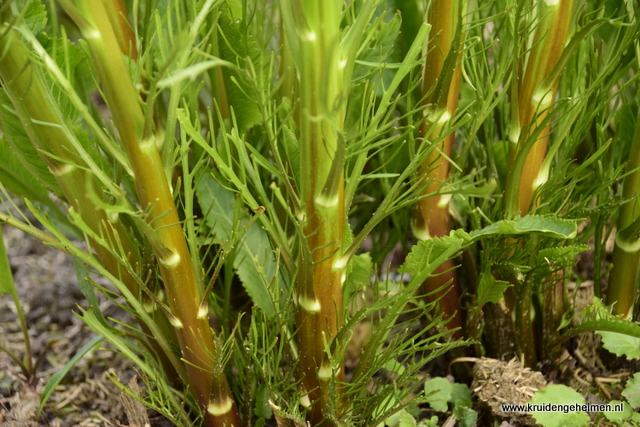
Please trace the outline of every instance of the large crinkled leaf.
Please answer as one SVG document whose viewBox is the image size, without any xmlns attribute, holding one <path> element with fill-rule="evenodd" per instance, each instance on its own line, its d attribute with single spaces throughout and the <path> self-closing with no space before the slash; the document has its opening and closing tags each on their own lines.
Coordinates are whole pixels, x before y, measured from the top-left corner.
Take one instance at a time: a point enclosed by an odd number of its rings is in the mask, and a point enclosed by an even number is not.
<svg viewBox="0 0 640 427">
<path fill-rule="evenodd" d="M 275 257 L 268 236 L 258 222 L 253 222 L 246 230 L 239 243 L 236 247 L 236 255 L 234 259 L 234 266 L 247 292 L 255 304 L 269 316 L 275 313 L 274 305 L 268 287 L 274 279 L 276 272 L 276 266 Z M 241 218 L 236 218 L 234 206 L 236 199 L 233 193 L 219 184 L 210 173 L 204 173 L 198 183 L 196 193 L 207 223 L 213 230 L 215 243 L 220 243 L 231 238 L 234 230 L 241 230 L 243 225 L 247 223 L 248 219 L 244 214 Z"/>
<path fill-rule="evenodd" d="M 425 399 L 434 410 L 440 412 L 447 412 L 448 408 L 448 402 L 451 398 L 453 387 L 450 381 L 442 377 L 435 377 L 425 382 L 424 387 Z"/>
<path fill-rule="evenodd" d="M 610 308 L 604 305 L 600 298 L 594 297 L 591 305 L 587 306 L 583 309 L 581 323 L 563 334 L 558 341 L 561 342 L 569 338 L 585 332 L 598 331 L 612 332 L 618 334 L 623 334 L 636 339 L 640 340 L 640 324 L 632 321 L 623 319 L 620 317 L 612 314 Z M 603 337 L 603 346 L 608 349 L 611 344 L 615 345 L 611 351 L 621 351 L 626 349 L 626 345 L 621 345 L 612 343 L 608 338 Z M 615 341 L 616 336 L 612 336 L 611 340 Z M 634 350 L 631 354 L 635 354 Z"/>
<path fill-rule="evenodd" d="M 529 215 L 513 220 L 504 220 L 496 222 L 482 229 L 471 232 L 470 236 L 475 239 L 489 235 L 509 235 L 532 234 L 538 234 L 550 237 L 562 239 L 572 239 L 576 237 L 577 231 L 577 221 L 564 219 L 552 216 Z"/>
<path fill-rule="evenodd" d="M 543 216 L 529 215 L 515 220 L 504 220 L 496 222 L 480 230 L 476 230 L 468 233 L 462 230 L 452 231 L 448 236 L 422 241 L 413 247 L 400 271 L 414 276 L 419 274 L 423 280 L 438 266 L 471 243 L 484 237 L 499 235 L 509 235 L 538 234 L 556 238 L 565 239 L 575 238 L 577 231 L 577 220 L 568 220 L 550 216 Z M 570 254 L 583 247 L 578 246 L 560 252 L 564 255 Z"/>
<path fill-rule="evenodd" d="M 602 337 L 603 347 L 609 351 L 620 357 L 625 356 L 629 359 L 640 359 L 640 338 L 634 337 L 627 335 L 613 332 L 601 331 L 595 332 Z"/>
<path fill-rule="evenodd" d="M 548 385 L 545 389 L 537 391 L 529 403 L 539 405 L 551 404 L 560 405 L 585 404 L 585 398 L 580 393 L 569 387 L 562 385 Z M 532 411 L 531 413 L 538 423 L 546 427 L 579 427 L 588 425 L 590 420 L 589 416 L 586 412 L 578 411 L 569 411 L 565 413 L 562 409 L 555 411 Z"/>
</svg>

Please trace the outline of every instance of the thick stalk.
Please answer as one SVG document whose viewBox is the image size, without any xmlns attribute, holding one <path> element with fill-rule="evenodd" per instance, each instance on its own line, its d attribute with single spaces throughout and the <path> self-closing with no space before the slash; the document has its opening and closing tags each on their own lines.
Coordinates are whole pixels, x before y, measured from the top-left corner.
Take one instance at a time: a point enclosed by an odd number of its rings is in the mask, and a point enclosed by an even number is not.
<svg viewBox="0 0 640 427">
<path fill-rule="evenodd" d="M 102 0 L 110 22 L 116 36 L 120 50 L 124 54 L 130 57 L 135 61 L 138 57 L 136 42 L 134 33 L 128 19 L 128 14 L 123 0 Z"/>
<path fill-rule="evenodd" d="M 618 219 L 617 227 L 618 233 L 616 237 L 613 259 L 613 265 L 607 290 L 607 303 L 612 304 L 615 312 L 628 318 L 632 317 L 635 302 L 637 298 L 637 274 L 640 263 L 640 234 L 638 230 L 638 223 L 640 219 L 640 201 L 637 196 L 640 192 L 640 139 L 640 115 L 637 120 L 631 148 L 629 162 L 626 169 L 635 171 L 625 177 L 623 184 L 623 198 L 633 200 L 621 206 Z"/>
<path fill-rule="evenodd" d="M 517 100 L 511 100 L 518 105 L 518 122 L 513 121 L 510 137 L 514 139 L 511 145 L 510 159 L 512 163 L 518 151 L 525 146 L 524 141 L 532 135 L 538 126 L 545 118 L 556 96 L 557 80 L 549 87 L 542 87 L 542 83 L 554 68 L 563 52 L 565 43 L 568 38 L 573 15 L 574 0 L 566 0 L 552 1 L 546 0 L 539 4 L 539 23 L 536 30 L 531 50 L 526 60 L 526 65 L 517 67 L 525 72 L 517 90 Z M 540 173 L 542 164 L 546 155 L 550 129 L 548 125 L 542 132 L 527 154 L 526 161 L 517 188 L 517 208 L 521 215 L 525 215 L 536 203 L 533 199 L 533 194 L 546 180 L 546 175 Z"/>
<path fill-rule="evenodd" d="M 463 37 L 456 32 L 463 2 L 459 0 L 438 0 L 432 3 L 428 19 L 435 37 L 430 39 L 423 80 L 423 95 L 431 94 L 442 74 L 446 59 L 450 52 L 455 37 Z M 446 318 L 452 319 L 446 326 L 451 329 L 464 326 L 464 318 L 458 302 L 461 292 L 453 260 L 447 260 L 434 271 L 434 276 L 428 278 L 423 285 L 423 291 L 430 302 L 440 298 L 439 305 Z M 441 195 L 422 199 L 418 203 L 413 230 L 415 238 L 425 240 L 448 235 L 451 229 L 448 208 L 451 195 Z M 425 179 L 429 182 L 423 194 L 432 194 L 440 191 L 449 174 L 449 159 L 452 153 L 455 135 L 451 132 L 444 137 L 437 148 L 428 156 L 423 165 L 426 170 Z M 458 62 L 453 71 L 443 111 L 436 108 L 439 123 L 434 124 L 428 120 L 424 121 L 419 130 L 419 137 L 426 141 L 438 138 L 443 124 L 456 113 L 459 97 L 461 74 L 461 66 Z M 458 329 L 453 335 L 461 338 L 462 330 Z M 430 96 L 423 101 L 427 104 L 434 102 Z M 458 61 L 463 58 L 459 54 Z M 443 289 L 446 284 L 450 285 Z"/>
<path fill-rule="evenodd" d="M 538 3 L 538 22 L 529 53 L 518 62 L 516 69 L 520 77 L 519 82 L 514 82 L 512 120 L 509 136 L 511 141 L 510 150 L 510 173 L 507 179 L 507 188 L 505 192 L 505 216 L 510 219 L 517 215 L 524 216 L 539 203 L 534 198 L 534 193 L 547 179 L 547 171 L 541 170 L 546 154 L 551 126 L 547 124 L 544 129 L 540 129 L 548 114 L 555 99 L 559 76 L 549 85 L 547 79 L 560 59 L 570 32 L 573 15 L 574 0 L 545 0 Z M 532 325 L 530 314 L 533 288 L 526 280 L 524 285 L 514 289 L 517 295 L 516 306 L 516 328 L 518 332 L 516 339 L 519 353 L 524 353 L 526 363 L 531 366 L 536 357 Z M 548 321 L 555 317 L 553 313 L 561 302 L 556 297 L 563 295 L 562 290 L 563 283 L 559 282 L 555 287 L 544 292 L 543 319 L 546 328 L 550 328 Z M 516 164 L 517 159 L 524 160 L 523 164 Z"/>
<path fill-rule="evenodd" d="M 344 142 L 340 139 L 344 118 L 344 103 L 341 98 L 344 66 L 340 59 L 340 32 L 341 0 L 304 0 L 293 2 L 296 32 L 286 29 L 293 55 L 297 60 L 301 111 L 297 116 L 300 134 L 301 172 L 301 195 L 304 236 L 299 236 L 303 247 L 300 252 L 298 278 L 296 289 L 298 308 L 297 313 L 301 384 L 311 404 L 308 419 L 312 425 L 330 425 L 327 415 L 338 415 L 340 411 L 333 411 L 327 406 L 343 391 L 338 383 L 335 390 L 329 390 L 331 381 L 344 382 L 344 367 L 327 353 L 325 344 L 330 343 L 342 326 L 342 286 L 346 266 L 335 264 L 343 248 L 343 239 L 346 216 L 344 204 Z M 291 34 L 297 34 L 296 40 L 291 40 Z"/>
<path fill-rule="evenodd" d="M 138 96 L 134 88 L 119 50 L 116 38 L 101 0 L 85 0 L 76 3 L 78 9 L 72 15 L 81 14 L 77 22 L 89 46 L 107 102 L 135 175 L 135 185 L 142 208 L 147 215 L 146 220 L 153 228 L 157 240 L 154 249 L 166 290 L 173 324 L 177 332 L 191 387 L 204 414 L 206 426 L 240 426 L 239 416 L 223 371 L 217 359 L 213 335 L 206 314 L 197 312 L 203 296 L 196 277 L 178 214 L 155 142 L 154 134 L 143 135 L 144 119 Z"/>
<path fill-rule="evenodd" d="M 17 34 L 9 31 L 6 36 L 0 39 L 0 51 L 6 52 L 0 59 L 0 79 L 30 140 L 52 172 L 71 206 L 82 218 L 86 225 L 98 235 L 102 235 L 127 257 L 132 269 L 143 276 L 144 267 L 139 253 L 116 212 L 109 213 L 95 203 L 90 195 L 97 197 L 106 193 L 105 188 L 92 172 L 76 147 L 80 145 L 64 120 L 40 74 L 28 57 L 28 50 Z M 134 295 L 144 296 L 137 280 L 128 269 L 122 267 L 119 261 L 109 249 L 92 241 L 92 246 L 101 262 L 109 272 L 118 277 Z M 152 344 L 170 380 L 177 381 L 176 370 L 163 350 L 155 340 Z M 157 309 L 153 316 L 170 341 L 175 341 L 175 335 L 165 315 Z M 146 325 L 141 325 L 146 335 L 151 336 L 150 331 Z"/>
</svg>

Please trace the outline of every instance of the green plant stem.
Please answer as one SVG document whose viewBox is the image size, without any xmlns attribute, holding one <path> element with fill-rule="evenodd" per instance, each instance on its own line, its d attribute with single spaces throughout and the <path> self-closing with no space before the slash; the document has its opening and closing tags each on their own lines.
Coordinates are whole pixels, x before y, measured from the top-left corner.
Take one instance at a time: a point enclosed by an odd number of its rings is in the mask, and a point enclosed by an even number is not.
<svg viewBox="0 0 640 427">
<path fill-rule="evenodd" d="M 119 246 L 121 253 L 127 258 L 133 271 L 141 271 L 144 267 L 139 253 L 121 221 L 118 213 L 108 211 L 98 206 L 92 196 L 99 198 L 106 192 L 102 184 L 93 174 L 79 150 L 80 144 L 65 122 L 40 74 L 28 57 L 28 50 L 15 31 L 11 31 L 0 40 L 0 47 L 5 53 L 0 60 L 0 78 L 4 83 L 4 87 L 27 134 L 42 158 L 49 166 L 69 203 L 82 217 L 85 223 L 96 233 L 104 236 L 114 247 Z M 129 270 L 121 267 L 120 262 L 110 249 L 92 241 L 93 247 L 104 266 L 113 274 L 121 280 L 134 295 L 142 295 L 142 291 L 136 278 Z M 177 378 L 176 371 L 165 355 L 165 351 L 154 342 L 153 345 L 170 379 L 175 382 Z M 158 310 L 156 320 L 169 339 L 175 341 L 175 337 L 166 317 Z M 149 336 L 149 329 L 142 323 L 143 331 Z"/>
<path fill-rule="evenodd" d="M 120 50 L 124 54 L 130 57 L 135 61 L 138 57 L 136 42 L 136 39 L 131 26 L 127 19 L 128 14 L 123 0 L 102 0 L 110 22 L 116 36 Z"/>
<path fill-rule="evenodd" d="M 526 60 L 526 70 L 522 65 L 525 59 L 524 54 L 517 66 L 518 73 L 523 74 L 518 82 L 514 82 L 513 104 L 517 103 L 517 123 L 512 117 L 512 127 L 509 134 L 511 139 L 510 152 L 510 164 L 514 161 L 516 154 L 529 145 L 523 143 L 545 119 L 555 98 L 559 76 L 550 84 L 547 79 L 562 56 L 565 43 L 569 36 L 573 16 L 574 0 L 560 0 L 556 3 L 540 1 L 538 14 L 540 22 L 537 27 L 531 49 Z M 532 196 L 536 189 L 545 182 L 540 172 L 547 150 L 550 126 L 546 126 L 527 153 L 526 161 L 516 189 L 517 208 L 521 216 L 529 212 L 530 207 L 537 205 Z"/>
<path fill-rule="evenodd" d="M 116 38 L 101 1 L 85 0 L 76 3 L 77 10 L 67 3 L 67 10 L 76 21 L 88 43 L 109 108 L 135 175 L 135 185 L 142 208 L 147 214 L 146 220 L 153 228 L 159 242 L 154 248 L 166 290 L 175 328 L 186 365 L 190 383 L 208 426 L 241 426 L 236 406 L 217 355 L 213 334 L 206 316 L 200 316 L 198 310 L 202 297 L 178 215 L 153 134 L 143 134 L 144 118 L 137 95 L 118 47 Z"/>
<path fill-rule="evenodd" d="M 21 305 L 11 270 L 2 231 L 2 226 L 0 226 L 0 282 L 0 294 L 7 292 L 11 294 L 13 300 L 23 336 L 25 348 L 25 355 L 24 362 L 19 359 L 15 354 L 5 347 L 0 345 L 0 350 L 8 354 L 20 367 L 27 380 L 27 384 L 31 384 L 35 377 L 32 348 L 25 315 Z"/>
<path fill-rule="evenodd" d="M 613 265 L 610 276 L 607 291 L 607 303 L 612 304 L 615 313 L 631 318 L 633 314 L 634 304 L 637 299 L 637 274 L 640 263 L 640 234 L 634 229 L 640 218 L 640 169 L 640 115 L 639 115 L 636 122 L 627 169 L 634 171 L 625 177 L 623 184 L 623 198 L 632 200 L 621 206 L 617 226 L 617 233 L 612 261 Z"/>
<path fill-rule="evenodd" d="M 515 62 L 515 70 L 520 78 L 512 83 L 512 119 L 509 134 L 510 142 L 509 163 L 510 167 L 505 192 L 505 218 L 512 219 L 518 216 L 523 216 L 538 205 L 538 200 L 534 200 L 534 193 L 548 178 L 542 168 L 546 156 L 551 127 L 548 116 L 555 99 L 560 74 L 554 75 L 554 79 L 550 81 L 549 77 L 562 57 L 565 43 L 569 36 L 573 16 L 574 0 L 560 0 L 556 2 L 539 2 L 537 12 L 538 22 L 530 50 L 527 55 L 522 54 L 519 60 Z M 536 359 L 536 352 L 533 343 L 533 332 L 530 312 L 531 308 L 533 288 L 526 279 L 522 286 L 515 288 L 516 296 L 516 342 L 518 351 L 522 353 L 528 366 L 533 366 Z M 562 303 L 555 298 L 564 293 L 551 289 L 544 293 L 543 318 L 542 322 L 545 329 L 553 328 L 548 322 L 552 317 L 557 305 Z M 563 287 L 561 282 L 554 286 Z"/>
<path fill-rule="evenodd" d="M 442 74 L 446 59 L 451 50 L 455 37 L 463 37 L 456 33 L 459 17 L 464 14 L 465 2 L 458 0 L 438 0 L 432 3 L 428 19 L 435 37 L 430 37 L 423 81 L 423 94 L 432 94 L 439 79 L 443 78 Z M 464 313 L 460 308 L 458 303 L 461 292 L 453 260 L 448 260 L 435 270 L 433 275 L 425 281 L 422 288 L 429 301 L 439 300 L 439 306 L 447 318 L 451 319 L 447 324 L 448 329 L 458 328 L 453 337 L 461 337 L 464 323 Z M 424 240 L 449 235 L 451 228 L 448 208 L 451 195 L 422 198 L 418 203 L 413 230 L 415 237 Z M 454 133 L 449 132 L 427 158 L 423 166 L 427 171 L 424 179 L 429 182 L 422 195 L 438 193 L 448 177 L 450 164 L 449 159 L 453 151 Z M 432 140 L 438 138 L 444 123 L 451 117 L 455 116 L 458 105 L 461 76 L 461 64 L 456 64 L 446 95 L 444 110 L 435 125 L 428 119 L 423 122 L 419 130 L 419 138 Z M 427 104 L 433 101 L 430 95 L 423 101 Z M 463 55 L 457 55 L 457 51 L 453 53 L 459 61 Z"/>
<path fill-rule="evenodd" d="M 342 326 L 343 316 L 342 285 L 346 266 L 337 263 L 342 250 L 346 216 L 344 196 L 344 142 L 340 137 L 344 120 L 343 82 L 346 63 L 342 62 L 340 44 L 341 1 L 301 0 L 303 1 L 281 2 L 281 12 L 293 11 L 293 19 L 284 19 L 284 29 L 298 69 L 299 81 L 300 111 L 297 116 L 300 133 L 300 197 L 303 219 L 302 236 L 298 236 L 301 246 L 296 287 L 298 338 L 300 352 L 299 367 L 302 387 L 311 405 L 307 420 L 313 425 L 325 425 L 328 416 L 337 416 L 339 412 L 329 410 L 328 404 L 340 399 L 330 395 L 329 382 L 344 382 L 344 368 L 342 363 L 333 359 L 326 349 Z M 339 396 L 343 391 L 339 385 L 334 392 Z"/>
</svg>

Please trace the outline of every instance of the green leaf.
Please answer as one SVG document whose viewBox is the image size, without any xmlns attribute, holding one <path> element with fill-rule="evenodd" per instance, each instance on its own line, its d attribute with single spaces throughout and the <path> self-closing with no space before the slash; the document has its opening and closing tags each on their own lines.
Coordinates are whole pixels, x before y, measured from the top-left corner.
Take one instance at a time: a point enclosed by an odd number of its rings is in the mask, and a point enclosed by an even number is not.
<svg viewBox="0 0 640 427">
<path fill-rule="evenodd" d="M 561 266 L 567 266 L 572 265 L 573 262 L 576 261 L 575 256 L 590 249 L 587 245 L 571 245 L 569 246 L 545 248 L 541 250 L 538 255 L 539 264 L 547 263 L 550 264 L 555 264 Z"/>
<path fill-rule="evenodd" d="M 514 286 L 510 283 L 505 281 L 495 279 L 489 270 L 487 270 L 482 274 L 478 288 L 477 295 L 479 309 L 481 308 L 487 303 L 497 303 L 502 298 L 504 293 L 509 287 Z"/>
<path fill-rule="evenodd" d="M 451 401 L 454 407 L 453 412 L 461 427 L 471 427 L 475 425 L 478 415 L 476 411 L 472 409 L 472 397 L 470 389 L 466 384 L 454 383 L 452 387 Z"/>
<path fill-rule="evenodd" d="M 472 396 L 471 392 L 469 388 L 466 384 L 458 383 L 452 384 L 452 389 L 451 396 L 450 400 L 454 407 L 459 406 L 471 407 L 472 401 L 471 403 Z"/>
<path fill-rule="evenodd" d="M 532 234 L 538 234 L 550 237 L 562 239 L 572 239 L 576 237 L 577 233 L 577 220 L 569 220 L 551 216 L 528 215 L 514 220 L 503 220 L 492 224 L 480 230 L 471 231 L 470 236 L 474 239 L 490 235 L 509 235 Z"/>
<path fill-rule="evenodd" d="M 529 403 L 539 405 L 547 404 L 548 403 L 558 405 L 585 404 L 585 400 L 583 396 L 572 388 L 562 385 L 548 385 L 545 389 L 537 391 Z M 538 423 L 546 427 L 582 427 L 588 425 L 590 419 L 588 414 L 581 411 L 570 412 L 565 413 L 562 411 L 551 412 L 533 411 L 531 413 Z"/>
<path fill-rule="evenodd" d="M 255 396 L 254 407 L 254 414 L 258 417 L 264 419 L 268 419 L 272 417 L 272 412 L 271 408 L 269 404 L 270 395 L 268 387 L 266 385 L 262 384 L 258 389 Z"/>
<path fill-rule="evenodd" d="M 14 298 L 17 297 L 15 286 L 11 269 L 2 233 L 2 229 L 0 224 L 0 294 L 11 293 Z"/>
<path fill-rule="evenodd" d="M 25 24 L 34 35 L 36 35 L 42 31 L 45 27 L 48 19 L 44 3 L 40 1 L 28 1 L 23 17 Z M 25 1 L 20 1 L 18 7 L 22 8 Z"/>
<path fill-rule="evenodd" d="M 343 287 L 344 299 L 348 302 L 355 291 L 364 287 L 370 284 L 373 272 L 373 265 L 371 257 L 369 253 L 363 253 L 353 257 L 347 268 L 350 269 L 346 277 Z"/>
<path fill-rule="evenodd" d="M 86 264 L 82 261 L 76 258 L 74 260 L 74 264 L 76 272 L 76 277 L 79 288 L 87 300 L 88 305 L 88 309 L 94 313 L 97 319 L 107 327 L 111 327 L 106 320 L 100 310 L 99 303 L 95 293 L 95 289 L 89 277 L 90 272 Z"/>
<path fill-rule="evenodd" d="M 461 427 L 471 427 L 475 426 L 478 417 L 478 413 L 470 407 L 464 406 L 456 406 L 453 410 L 454 415 L 459 422 L 458 425 Z"/>
<path fill-rule="evenodd" d="M 604 411 L 602 412 L 609 421 L 616 422 L 630 420 L 634 414 L 633 410 L 627 402 L 623 402 L 614 400 L 609 402 L 613 409 L 616 405 L 621 404 L 623 405 L 623 411 L 620 412 L 616 411 Z"/>
<path fill-rule="evenodd" d="M 101 335 L 96 335 L 88 342 L 57 372 L 51 377 L 45 386 L 41 396 L 39 410 L 41 412 L 55 388 L 69 371 L 77 364 L 77 362 L 89 352 L 100 344 L 105 337 Z"/>
<path fill-rule="evenodd" d="M 411 253 L 408 255 L 404 265 L 400 268 L 400 272 L 413 275 L 412 281 L 418 281 L 421 283 L 439 266 L 445 261 L 453 256 L 466 244 L 470 242 L 469 235 L 462 230 L 452 231 L 450 235 L 434 239 L 421 241 L 412 247 Z"/>
<path fill-rule="evenodd" d="M 293 131 L 287 126 L 283 124 L 283 135 L 282 140 L 287 158 L 287 162 L 293 174 L 294 181 L 299 189 L 300 183 L 300 148 L 299 143 Z"/>
<path fill-rule="evenodd" d="M 275 310 L 268 286 L 274 278 L 276 273 L 275 257 L 267 234 L 258 222 L 253 222 L 245 232 L 236 248 L 236 255 L 234 259 L 234 268 L 237 272 L 247 292 L 256 306 L 263 310 L 267 316 L 273 316 Z M 215 237 L 214 242 L 220 243 L 231 238 L 235 230 L 241 230 L 242 226 L 248 222 L 246 215 L 237 219 L 234 214 L 236 199 L 233 193 L 219 184 L 210 173 L 204 173 L 198 183 L 196 189 L 196 195 L 203 211 L 206 215 L 205 219 L 207 223 L 213 230 Z"/>
<path fill-rule="evenodd" d="M 603 343 L 603 347 L 609 351 L 620 357 L 625 356 L 629 359 L 640 359 L 640 338 L 629 336 L 629 335 L 612 332 L 602 331 L 595 332 L 602 337 Z"/>
<path fill-rule="evenodd" d="M 592 304 L 584 308 L 582 314 L 581 324 L 571 329 L 563 334 L 559 341 L 560 342 L 584 332 L 595 331 L 605 331 L 623 334 L 640 339 L 640 324 L 632 321 L 623 319 L 611 313 L 611 308 L 605 306 L 599 298 L 595 297 L 592 300 Z"/>
<path fill-rule="evenodd" d="M 398 426 L 399 427 L 416 427 L 417 425 L 415 418 L 412 415 L 405 411 L 401 411 L 401 415 L 399 419 Z"/>
<path fill-rule="evenodd" d="M 38 182 L 38 183 L 61 197 L 62 193 L 54 177 L 34 147 L 31 141 L 14 110 L 12 105 L 8 97 L 4 91 L 0 91 L 0 124 L 3 134 L 11 149 L 21 163 Z"/>
<path fill-rule="evenodd" d="M 426 402 L 435 410 L 441 412 L 448 412 L 448 403 L 451 398 L 453 390 L 452 384 L 446 378 L 440 377 L 435 377 L 425 382 L 424 389 Z"/>
<path fill-rule="evenodd" d="M 393 2 L 396 10 L 400 11 L 401 17 L 401 31 L 399 35 L 398 43 L 400 46 L 401 54 L 404 56 L 409 49 L 419 30 L 420 26 L 423 22 L 423 18 L 418 7 L 418 2 L 415 0 L 394 0 Z"/>
<path fill-rule="evenodd" d="M 372 418 L 377 419 L 387 413 L 398 407 L 399 403 L 397 399 L 392 395 L 387 394 L 382 400 L 374 409 L 372 413 Z M 378 424 L 377 423 L 377 427 L 385 427 L 383 426 L 397 427 L 398 424 L 404 410 L 401 410 L 394 413 L 390 416 L 383 420 L 385 421 Z"/>
<path fill-rule="evenodd" d="M 636 409 L 640 408 L 640 371 L 634 374 L 632 379 L 628 380 L 625 388 L 621 395 L 625 396 L 628 402 L 632 408 Z"/>
<path fill-rule="evenodd" d="M 34 177 L 27 168 L 23 166 L 19 159 L 10 148 L 7 142 L 4 138 L 0 138 L 0 159 L 3 159 L 0 163 L 0 181 L 5 188 L 15 195 L 27 198 L 33 201 L 50 204 L 51 202 L 48 196 L 48 192 L 41 182 Z"/>
<path fill-rule="evenodd" d="M 225 2 L 221 7 L 220 17 L 218 22 L 220 27 L 220 55 L 222 59 L 243 68 L 247 59 L 251 60 L 253 64 L 257 64 L 260 53 L 257 45 L 253 37 L 245 27 L 247 24 L 240 20 L 244 17 L 239 16 L 239 10 L 234 13 Z M 226 90 L 230 105 L 234 110 L 240 133 L 261 121 L 261 114 L 251 86 L 239 72 L 231 69 L 225 69 L 223 73 Z"/>
<path fill-rule="evenodd" d="M 370 82 L 369 89 L 373 89 L 377 96 L 382 96 L 386 87 L 388 87 L 395 74 L 394 70 L 391 69 L 386 66 L 388 62 L 401 62 L 394 48 L 393 47 L 399 34 L 402 21 L 400 13 L 394 13 L 390 20 L 386 17 L 379 17 L 375 19 L 371 27 L 377 30 L 369 36 L 367 45 L 363 47 L 361 52 L 357 59 L 353 74 L 353 82 L 367 78 Z M 369 97 L 369 92 L 364 94 Z"/>
<path fill-rule="evenodd" d="M 537 268 L 535 272 L 536 281 L 543 281 L 544 278 L 561 269 L 572 266 L 578 262 L 577 255 L 590 249 L 587 245 L 569 245 L 571 246 L 554 247 L 542 249 L 538 254 L 537 259 Z"/>
<path fill-rule="evenodd" d="M 438 417 L 439 416 L 435 415 L 431 417 L 431 418 L 423 420 L 418 424 L 418 427 L 436 427 L 439 425 L 438 422 Z"/>
</svg>

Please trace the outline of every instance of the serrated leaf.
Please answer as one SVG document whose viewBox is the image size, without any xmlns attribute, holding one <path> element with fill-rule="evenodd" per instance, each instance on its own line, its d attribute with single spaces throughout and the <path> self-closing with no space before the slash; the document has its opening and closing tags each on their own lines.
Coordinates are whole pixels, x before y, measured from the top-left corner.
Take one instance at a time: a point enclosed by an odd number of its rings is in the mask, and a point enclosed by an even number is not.
<svg viewBox="0 0 640 427">
<path fill-rule="evenodd" d="M 605 306 L 599 298 L 595 297 L 592 300 L 592 304 L 584 308 L 582 314 L 581 324 L 564 333 L 560 340 L 563 340 L 583 332 L 594 331 L 605 331 L 623 334 L 640 339 L 640 324 L 632 321 L 623 319 L 618 316 L 612 314 L 610 308 Z"/>
<path fill-rule="evenodd" d="M 234 267 L 246 290 L 256 306 L 263 310 L 267 316 L 273 315 L 275 310 L 267 284 L 273 280 L 276 272 L 276 264 L 270 241 L 266 233 L 258 223 L 254 222 L 249 226 L 236 249 L 236 255 L 234 259 Z M 249 220 L 245 217 L 238 219 L 234 215 L 235 196 L 231 191 L 223 187 L 208 173 L 204 173 L 198 183 L 196 189 L 196 195 L 203 211 L 206 215 L 205 219 L 207 223 L 213 230 L 216 244 L 231 238 L 235 228 L 239 229 Z"/>
<path fill-rule="evenodd" d="M 220 57 L 224 60 L 244 68 L 246 59 L 250 58 L 253 64 L 257 64 L 260 53 L 257 45 L 252 35 L 244 28 L 246 24 L 240 20 L 241 16 L 236 16 L 240 11 L 234 13 L 224 2 L 221 8 L 219 23 L 221 36 L 219 41 L 220 51 Z M 240 132 L 260 122 L 261 114 L 253 93 L 253 89 L 240 73 L 231 69 L 225 69 L 223 73 L 225 84 L 225 88 L 230 105 L 233 108 Z"/>
<path fill-rule="evenodd" d="M 425 396 L 425 401 L 435 410 L 441 412 L 447 412 L 448 408 L 448 403 L 451 398 L 453 387 L 451 383 L 446 378 L 440 377 L 435 377 L 425 382 L 424 388 Z"/>
<path fill-rule="evenodd" d="M 513 220 L 504 220 L 496 222 L 480 230 L 472 231 L 469 235 L 474 239 L 490 235 L 509 235 L 532 234 L 537 234 L 560 239 L 572 239 L 576 237 L 577 231 L 577 221 L 564 219 L 552 216 L 529 215 Z"/>
<path fill-rule="evenodd" d="M 451 235 L 433 239 L 421 241 L 414 245 L 404 264 L 399 270 L 403 273 L 411 274 L 413 277 L 412 281 L 420 281 L 421 283 L 439 266 L 445 261 L 455 255 L 465 244 L 470 242 L 469 235 L 462 230 L 451 231 Z"/>
<path fill-rule="evenodd" d="M 395 74 L 394 70 L 386 67 L 387 63 L 392 62 L 399 63 L 400 59 L 397 54 L 397 51 L 393 48 L 399 35 L 402 22 L 401 13 L 394 13 L 390 20 L 387 16 L 375 18 L 371 27 L 377 30 L 369 36 L 367 45 L 363 47 L 355 63 L 352 80 L 356 81 L 367 78 L 371 83 L 369 88 L 374 90 L 375 96 L 382 96 L 386 87 L 388 87 Z"/>
<path fill-rule="evenodd" d="M 5 188 L 15 195 L 28 198 L 29 200 L 50 204 L 47 190 L 22 164 L 19 159 L 10 148 L 4 138 L 0 138 L 0 159 L 3 159 L 0 163 L 0 181 Z"/>
<path fill-rule="evenodd" d="M 23 17 L 25 24 L 34 35 L 36 35 L 44 29 L 48 20 L 45 5 L 40 1 L 29 1 L 26 6 Z M 25 2 L 20 0 L 18 8 L 22 8 Z"/>
<path fill-rule="evenodd" d="M 57 386 L 64 377 L 78 362 L 85 355 L 100 344 L 105 337 L 101 335 L 96 335 L 79 350 L 64 366 L 51 377 L 45 386 L 40 399 L 39 413 L 41 412 L 49 398 Z"/>
<path fill-rule="evenodd" d="M 570 245 L 568 246 L 547 248 L 543 249 L 538 253 L 537 262 L 538 268 L 535 272 L 535 276 L 538 278 L 543 278 L 548 276 L 562 268 L 573 266 L 577 261 L 577 255 L 590 249 L 587 245 Z"/>
<path fill-rule="evenodd" d="M 629 359 L 640 359 L 640 338 L 633 337 L 625 334 L 603 331 L 595 332 L 602 337 L 603 343 L 603 347 L 612 353 L 620 357 L 625 356 Z"/>
<path fill-rule="evenodd" d="M 353 257 L 348 267 L 350 270 L 347 275 L 343 287 L 344 298 L 347 302 L 356 289 L 360 289 L 370 284 L 373 271 L 373 265 L 371 257 L 369 253 L 363 253 Z"/>
<path fill-rule="evenodd" d="M 540 264 L 544 262 L 565 266 L 574 261 L 576 256 L 581 253 L 589 250 L 589 246 L 585 245 L 569 245 L 571 246 L 555 247 L 542 249 L 537 256 Z"/>
<path fill-rule="evenodd" d="M 478 288 L 477 295 L 478 300 L 477 302 L 480 309 L 487 303 L 497 303 L 503 297 L 504 293 L 509 287 L 514 286 L 510 283 L 505 281 L 495 279 L 489 270 L 482 274 Z"/>
<path fill-rule="evenodd" d="M 13 105 L 4 91 L 0 91 L 0 126 L 2 129 L 3 135 L 13 152 L 27 170 L 40 184 L 57 195 L 62 197 L 62 193 L 54 177 L 34 147 L 25 130 L 20 120 L 13 110 Z"/>
<path fill-rule="evenodd" d="M 272 416 L 272 411 L 269 402 L 270 395 L 268 387 L 266 385 L 262 384 L 258 389 L 255 395 L 254 408 L 254 414 L 258 417 L 264 419 L 270 419 Z"/>
<path fill-rule="evenodd" d="M 539 405 L 543 405 L 548 403 L 558 405 L 584 404 L 585 400 L 583 396 L 572 388 L 562 385 L 550 385 L 545 388 L 536 392 L 529 403 Z M 588 425 L 590 419 L 588 414 L 580 411 L 565 413 L 561 411 L 553 412 L 532 411 L 531 413 L 538 423 L 546 427 L 582 427 Z"/>
<path fill-rule="evenodd" d="M 632 408 L 636 409 L 640 408 L 640 371 L 634 374 L 632 379 L 628 380 L 624 390 L 622 394 L 626 398 L 628 403 L 630 404 Z"/>
</svg>

